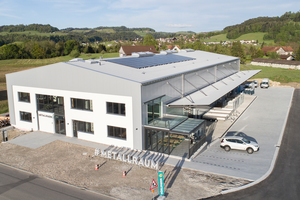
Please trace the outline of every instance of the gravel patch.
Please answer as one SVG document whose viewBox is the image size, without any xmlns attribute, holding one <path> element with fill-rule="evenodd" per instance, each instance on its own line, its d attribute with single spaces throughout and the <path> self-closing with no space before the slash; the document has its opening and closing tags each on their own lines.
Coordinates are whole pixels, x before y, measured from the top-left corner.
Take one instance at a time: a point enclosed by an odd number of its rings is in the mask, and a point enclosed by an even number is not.
<svg viewBox="0 0 300 200">
<path fill-rule="evenodd" d="M 95 149 L 65 142 L 58 140 L 37 149 L 32 149 L 9 143 L 0 143 L 0 162 L 22 169 L 29 171 L 37 175 L 47 177 L 109 195 L 122 199 L 139 200 L 147 200 L 152 199 L 152 194 L 150 190 L 150 186 L 153 179 L 157 181 L 157 173 L 155 170 L 137 166 L 115 160 L 110 160 L 100 157 L 93 157 Z M 189 170 L 171 166 L 164 164 L 160 170 L 164 172 L 165 186 L 165 193 L 168 199 L 198 199 L 218 195 L 221 191 L 248 184 L 248 180 L 234 178 L 205 173 L 199 171 Z M 154 191 L 154 196 L 158 196 L 158 187 Z M 99 170 L 95 170 L 96 163 L 100 166 Z M 124 171 L 128 172 L 126 177 L 122 177 Z M 20 132 L 17 134 L 24 134 L 24 132 Z"/>
</svg>

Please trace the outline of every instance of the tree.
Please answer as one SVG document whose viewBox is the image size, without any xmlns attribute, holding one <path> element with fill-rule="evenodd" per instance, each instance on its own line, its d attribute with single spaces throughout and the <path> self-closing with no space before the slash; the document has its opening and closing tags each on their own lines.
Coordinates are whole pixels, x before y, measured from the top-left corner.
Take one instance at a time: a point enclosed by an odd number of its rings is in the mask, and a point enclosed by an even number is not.
<svg viewBox="0 0 300 200">
<path fill-rule="evenodd" d="M 32 56 L 33 54 L 34 58 L 38 59 L 45 58 L 45 53 L 44 49 L 43 49 L 37 44 L 36 43 L 32 51 Z"/>
<path fill-rule="evenodd" d="M 155 39 L 151 34 L 147 34 L 144 38 L 143 41 L 143 45 L 156 45 L 157 44 Z"/>
<path fill-rule="evenodd" d="M 231 50 L 231 55 L 236 57 L 240 57 L 240 61 L 241 63 L 245 63 L 246 59 L 245 53 L 242 46 L 240 42 L 239 41 L 237 42 L 233 42 Z"/>
<path fill-rule="evenodd" d="M 257 58 L 257 51 L 255 47 L 251 45 L 250 48 L 250 54 L 252 59 Z"/>
<path fill-rule="evenodd" d="M 55 46 L 56 50 L 58 56 L 63 56 L 64 52 L 64 45 L 63 41 L 60 41 L 57 43 L 56 44 Z"/>
<path fill-rule="evenodd" d="M 80 56 L 80 52 L 76 49 L 75 49 L 70 52 L 70 56 L 75 58 Z"/>
<path fill-rule="evenodd" d="M 70 54 L 70 53 L 74 48 L 75 46 L 79 46 L 79 43 L 75 40 L 70 40 L 66 41 L 65 45 L 64 54 L 66 55 Z"/>
<path fill-rule="evenodd" d="M 264 51 L 259 48 L 257 51 L 256 56 L 258 58 L 263 58 L 264 54 Z"/>
<path fill-rule="evenodd" d="M 279 54 L 276 53 L 278 52 L 273 51 L 271 52 L 267 52 L 268 57 L 271 59 L 278 59 L 279 58 Z"/>
<path fill-rule="evenodd" d="M 295 60 L 298 61 L 300 61 L 300 45 L 298 49 L 296 52 L 296 56 Z"/>
</svg>

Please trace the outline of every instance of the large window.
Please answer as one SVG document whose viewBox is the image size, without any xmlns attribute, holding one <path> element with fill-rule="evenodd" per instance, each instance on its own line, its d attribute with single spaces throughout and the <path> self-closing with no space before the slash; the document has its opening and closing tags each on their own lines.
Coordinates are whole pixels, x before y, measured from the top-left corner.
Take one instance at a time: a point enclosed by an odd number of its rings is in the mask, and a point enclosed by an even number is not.
<svg viewBox="0 0 300 200">
<path fill-rule="evenodd" d="M 108 137 L 113 137 L 126 140 L 126 128 L 115 127 L 113 126 L 108 126 Z"/>
<path fill-rule="evenodd" d="M 31 113 L 27 112 L 20 111 L 20 120 L 30 122 L 32 122 L 32 118 Z"/>
<path fill-rule="evenodd" d="M 74 109 L 88 110 L 92 111 L 93 109 L 93 107 L 92 100 L 81 99 L 71 98 L 71 107 Z"/>
<path fill-rule="evenodd" d="M 93 123 L 80 121 L 73 120 L 73 124 L 74 123 L 78 124 L 77 130 L 82 132 L 94 134 L 94 125 Z"/>
<path fill-rule="evenodd" d="M 37 108 L 39 111 L 54 112 L 52 113 L 63 115 L 64 113 L 64 101 L 63 97 L 58 96 L 46 95 L 37 94 L 36 96 L 37 98 Z"/>
<path fill-rule="evenodd" d="M 112 114 L 125 115 L 125 104 L 119 103 L 109 102 L 106 103 L 107 105 L 106 104 L 107 108 L 107 112 L 108 114 Z"/>
<path fill-rule="evenodd" d="M 19 101 L 26 102 L 30 103 L 30 94 L 29 93 L 19 92 L 18 91 Z"/>
</svg>

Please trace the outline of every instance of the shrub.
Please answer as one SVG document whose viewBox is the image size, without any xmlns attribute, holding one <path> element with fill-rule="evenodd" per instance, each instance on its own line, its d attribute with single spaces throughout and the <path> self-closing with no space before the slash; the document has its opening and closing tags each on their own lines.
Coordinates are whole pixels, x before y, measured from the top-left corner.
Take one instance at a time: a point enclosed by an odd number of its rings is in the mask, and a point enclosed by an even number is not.
<svg viewBox="0 0 300 200">
<path fill-rule="evenodd" d="M 70 54 L 70 56 L 75 58 L 80 56 L 80 52 L 77 50 L 72 50 Z"/>
</svg>

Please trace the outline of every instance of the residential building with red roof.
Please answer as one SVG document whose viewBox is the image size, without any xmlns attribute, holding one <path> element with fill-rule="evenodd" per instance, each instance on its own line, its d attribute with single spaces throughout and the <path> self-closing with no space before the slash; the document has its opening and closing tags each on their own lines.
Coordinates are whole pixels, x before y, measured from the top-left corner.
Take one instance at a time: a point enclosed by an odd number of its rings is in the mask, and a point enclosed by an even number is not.
<svg viewBox="0 0 300 200">
<path fill-rule="evenodd" d="M 139 45 L 141 46 L 121 46 L 120 51 L 119 49 L 119 53 L 120 57 L 130 56 L 133 54 L 131 53 L 138 52 L 147 52 L 158 53 L 155 48 L 154 45 L 147 45 L 143 46 Z"/>
</svg>

